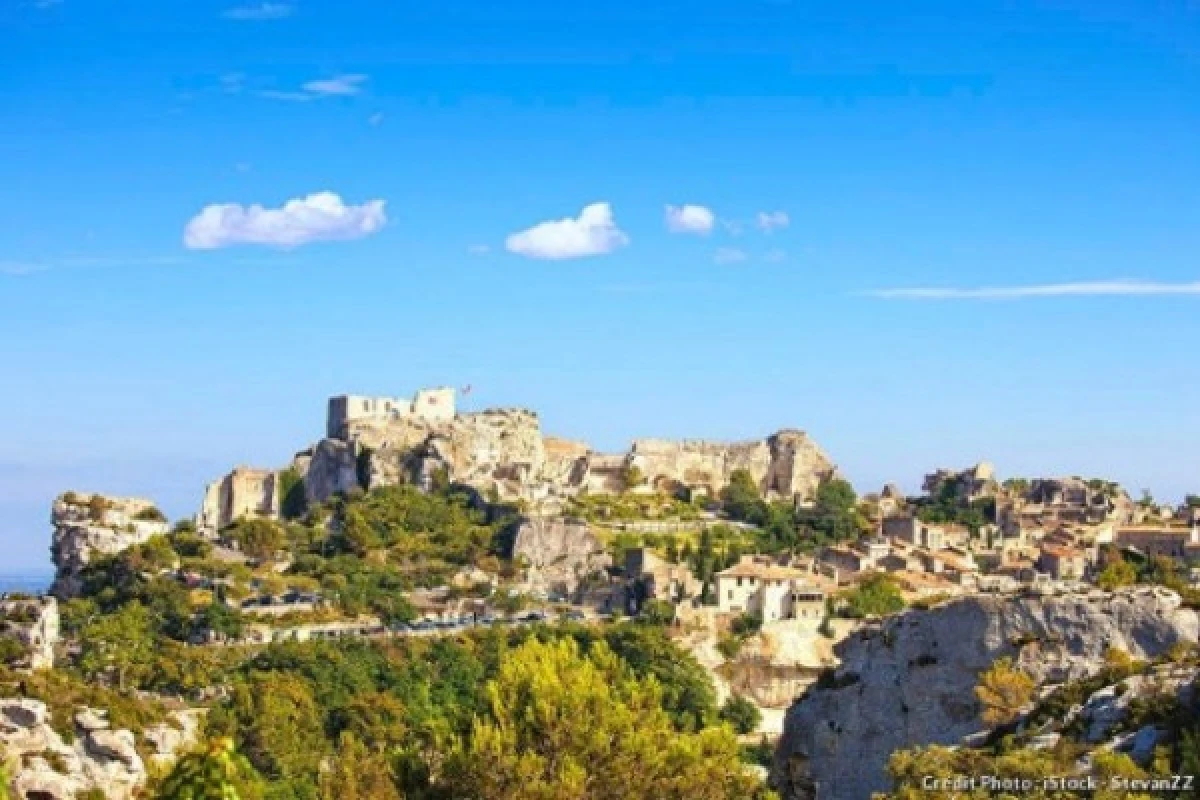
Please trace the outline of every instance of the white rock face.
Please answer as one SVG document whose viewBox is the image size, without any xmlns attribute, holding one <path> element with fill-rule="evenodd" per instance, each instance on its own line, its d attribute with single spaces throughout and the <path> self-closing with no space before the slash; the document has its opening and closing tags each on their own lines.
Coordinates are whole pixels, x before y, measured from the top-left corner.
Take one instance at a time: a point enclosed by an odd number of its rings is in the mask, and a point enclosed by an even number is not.
<svg viewBox="0 0 1200 800">
<path fill-rule="evenodd" d="M 843 662 L 836 672 L 838 688 L 813 688 L 787 712 L 784 735 L 777 750 L 774 776 L 785 800 L 813 797 L 836 800 L 863 800 L 888 787 L 885 764 L 891 752 L 921 744 L 955 744 L 983 730 L 974 693 L 978 674 L 1006 655 L 1041 684 L 1083 678 L 1104 667 L 1107 648 L 1121 648 L 1136 658 L 1153 658 L 1180 641 L 1196 642 L 1198 629 L 1197 612 L 1182 608 L 1179 596 L 1165 589 L 1141 588 L 1109 594 L 1100 592 L 1041 597 L 968 597 L 925 611 L 911 611 L 853 635 L 835 649 Z"/>
<path fill-rule="evenodd" d="M 165 519 L 152 517 L 157 507 L 151 501 L 139 498 L 125 498 L 68 492 L 56 498 L 52 511 L 53 534 L 51 548 L 53 561 L 58 570 L 51 592 L 62 600 L 79 594 L 82 570 L 95 556 L 112 555 L 143 542 L 156 535 L 165 534 L 169 528 Z"/>
<path fill-rule="evenodd" d="M 11 794 L 16 799 L 68 800 L 85 791 L 100 790 L 108 800 L 128 800 L 135 797 L 147 778 L 146 766 L 137 750 L 135 735 L 127 730 L 110 730 L 105 712 L 81 708 L 75 715 L 75 740 L 70 745 L 51 727 L 48 709 L 43 702 L 26 698 L 0 699 L 0 756 L 19 766 L 11 777 Z M 197 744 L 198 712 L 186 711 L 175 714 L 176 727 L 162 725 L 146 730 L 145 739 L 155 749 L 151 757 L 158 765 L 169 765 L 185 750 Z"/>
<path fill-rule="evenodd" d="M 52 597 L 0 600 L 0 633 L 14 637 L 28 649 L 28 655 L 23 665 L 34 670 L 49 669 L 54 666 L 55 648 L 60 639 L 60 618 L 57 600 Z"/>
<path fill-rule="evenodd" d="M 555 518 L 526 518 L 521 524 L 514 540 L 513 558 L 528 565 L 526 588 L 537 592 L 562 591 L 568 594 L 575 592 L 581 579 L 611 565 L 610 557 L 586 524 Z"/>
<path fill-rule="evenodd" d="M 434 415 L 396 412 L 397 401 L 387 398 L 373 400 L 353 397 L 346 401 L 353 409 L 364 403 L 379 411 L 349 417 L 331 412 L 328 437 L 297 458 L 293 465 L 304 473 L 308 498 L 319 503 L 338 492 L 407 482 L 426 487 L 438 473 L 487 494 L 506 500 L 522 499 L 544 510 L 556 508 L 563 499 L 582 491 L 621 491 L 623 472 L 632 467 L 639 469 L 651 489 L 702 489 L 714 494 L 728 484 L 733 471 L 745 468 L 768 497 L 811 500 L 820 482 L 836 475 L 836 467 L 805 432 L 784 430 L 764 439 L 733 443 L 637 439 L 626 453 L 602 454 L 591 451 L 585 444 L 544 436 L 536 413 L 522 409 L 495 409 L 472 413 Z"/>
</svg>

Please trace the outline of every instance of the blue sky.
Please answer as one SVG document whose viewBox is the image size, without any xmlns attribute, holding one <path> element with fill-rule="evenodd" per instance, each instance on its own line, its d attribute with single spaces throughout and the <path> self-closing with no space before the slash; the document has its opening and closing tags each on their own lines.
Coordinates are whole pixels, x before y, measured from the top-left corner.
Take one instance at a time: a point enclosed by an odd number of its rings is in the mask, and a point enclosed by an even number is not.
<svg viewBox="0 0 1200 800">
<path fill-rule="evenodd" d="M 539 409 L 547 430 L 615 450 L 637 435 L 751 438 L 788 425 L 810 430 L 863 492 L 892 479 L 915 491 L 925 470 L 990 458 L 1003 474 L 1099 474 L 1173 499 L 1200 488 L 1200 375 L 1194 367 L 1200 329 L 1200 11 L 1189 3 L 1023 2 L 969 3 L 629 2 L 273 2 L 14 0 L 0 8 L 0 363 L 0 541 L 4 571 L 45 565 L 50 498 L 67 488 L 151 495 L 176 517 L 195 510 L 205 482 L 238 462 L 276 466 L 322 433 L 325 397 L 338 392 L 406 394 L 423 385 L 473 385 L 469 406 L 518 405 Z"/>
</svg>

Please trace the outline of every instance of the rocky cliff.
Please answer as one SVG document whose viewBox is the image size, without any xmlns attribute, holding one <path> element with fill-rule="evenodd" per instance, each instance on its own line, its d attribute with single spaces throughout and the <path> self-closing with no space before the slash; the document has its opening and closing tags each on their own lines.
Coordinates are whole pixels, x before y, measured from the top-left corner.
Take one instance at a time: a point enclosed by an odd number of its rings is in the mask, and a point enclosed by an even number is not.
<svg viewBox="0 0 1200 800">
<path fill-rule="evenodd" d="M 13 797 L 25 800 L 70 800 L 83 792 L 100 791 L 107 800 L 126 800 L 135 796 L 148 777 L 147 766 L 138 746 L 138 738 L 130 730 L 112 730 L 103 711 L 80 709 L 73 720 L 73 736 L 68 741 L 51 727 L 50 712 L 43 702 L 26 698 L 0 700 L 0 754 L 16 766 L 9 788 Z M 147 752 L 152 764 L 166 766 L 185 750 L 195 745 L 200 725 L 197 712 L 177 712 L 170 723 L 148 728 L 142 735 L 142 752 Z"/>
<path fill-rule="evenodd" d="M 504 500 L 522 500 L 545 510 L 554 510 L 565 498 L 583 491 L 604 492 L 621 491 L 626 473 L 636 467 L 649 487 L 664 489 L 700 489 L 714 494 L 726 485 L 735 470 L 748 470 L 767 497 L 811 500 L 820 482 L 836 474 L 836 466 L 803 431 L 785 430 L 761 440 L 733 443 L 639 439 L 625 453 L 603 454 L 591 451 L 586 444 L 545 436 L 536 413 L 521 409 L 495 409 L 451 416 L 390 415 L 350 419 L 329 427 L 339 435 L 325 438 L 296 458 L 293 465 L 304 474 L 308 499 L 320 503 L 339 491 L 406 482 L 427 486 L 438 474 Z"/>
<path fill-rule="evenodd" d="M 52 559 L 57 569 L 51 592 L 62 600 L 78 595 L 83 568 L 95 557 L 115 554 L 168 530 L 167 522 L 151 501 L 138 498 L 125 498 L 68 492 L 55 499 L 51 519 L 53 530 L 51 547 Z"/>
<path fill-rule="evenodd" d="M 527 567 L 525 586 L 531 591 L 546 592 L 557 591 L 569 594 L 574 592 L 583 578 L 611 566 L 611 558 L 586 524 L 555 518 L 532 517 L 522 521 L 514 540 L 512 557 Z"/>
<path fill-rule="evenodd" d="M 979 674 L 1006 655 L 1041 684 L 1075 679 L 1095 673 L 1103 666 L 1108 648 L 1121 648 L 1136 658 L 1156 657 L 1180 641 L 1196 642 L 1198 629 L 1197 613 L 1183 608 L 1177 594 L 1161 588 L 1141 588 L 1111 593 L 1097 591 L 1059 596 L 966 597 L 928 611 L 910 611 L 853 635 L 835 649 L 842 662 L 834 674 L 810 691 L 787 712 L 784 735 L 777 750 L 774 777 L 785 800 L 813 797 L 832 800 L 864 800 L 887 786 L 885 767 L 889 755 L 896 750 L 922 744 L 954 744 L 983 729 L 974 692 Z"/>
</svg>

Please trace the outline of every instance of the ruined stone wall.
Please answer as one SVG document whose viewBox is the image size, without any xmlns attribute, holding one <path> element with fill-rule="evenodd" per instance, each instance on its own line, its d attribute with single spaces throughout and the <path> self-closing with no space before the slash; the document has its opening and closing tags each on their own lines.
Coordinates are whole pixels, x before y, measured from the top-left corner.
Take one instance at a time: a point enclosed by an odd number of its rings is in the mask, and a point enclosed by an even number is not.
<svg viewBox="0 0 1200 800">
<path fill-rule="evenodd" d="M 820 482 L 835 475 L 836 467 L 804 432 L 788 429 L 761 440 L 733 443 L 639 439 L 623 454 L 595 454 L 585 444 L 544 436 L 536 413 L 522 409 L 496 409 L 453 415 L 453 390 L 429 390 L 418 394 L 409 414 L 402 402 L 387 398 L 336 397 L 330 400 L 329 435 L 294 463 L 306 474 L 305 484 L 310 501 L 322 502 L 337 492 L 401 483 L 429 486 L 439 474 L 505 500 L 519 499 L 547 508 L 578 492 L 611 493 L 624 489 L 622 478 L 628 468 L 637 467 L 647 479 L 646 489 L 704 489 L 714 494 L 727 485 L 734 470 L 747 469 L 768 497 L 802 501 L 812 499 Z"/>
<path fill-rule="evenodd" d="M 728 484 L 734 470 L 748 471 L 767 497 L 803 500 L 812 499 L 820 482 L 833 476 L 836 471 L 834 464 L 804 432 L 785 429 L 763 440 L 732 443 L 646 439 L 635 440 L 631 449 L 630 463 L 642 471 L 651 486 L 679 484 L 689 488 L 706 488 L 714 494 Z"/>
<path fill-rule="evenodd" d="M 239 466 L 228 474 L 207 486 L 201 511 L 197 518 L 197 529 L 204 534 L 213 535 L 243 517 L 260 517 L 277 518 L 280 511 L 279 480 L 276 471 Z"/>
<path fill-rule="evenodd" d="M 370 422 L 385 423 L 391 421 L 410 419 L 423 420 L 435 423 L 444 423 L 452 421 L 456 415 L 456 390 L 449 388 L 420 389 L 412 399 L 389 397 L 370 397 L 355 395 L 343 395 L 330 398 L 328 405 L 326 436 L 330 438 L 345 438 L 347 427 L 357 422 Z"/>
</svg>

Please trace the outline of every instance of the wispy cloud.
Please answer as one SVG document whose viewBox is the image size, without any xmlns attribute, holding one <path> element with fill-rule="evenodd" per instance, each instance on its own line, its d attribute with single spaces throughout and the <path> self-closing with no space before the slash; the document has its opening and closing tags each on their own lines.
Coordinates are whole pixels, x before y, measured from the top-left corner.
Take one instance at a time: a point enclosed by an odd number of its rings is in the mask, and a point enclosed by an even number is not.
<svg viewBox="0 0 1200 800">
<path fill-rule="evenodd" d="M 328 78 L 309 81 L 296 90 L 261 89 L 256 92 L 262 97 L 273 99 L 302 102 L 327 97 L 347 97 L 361 94 L 365 83 L 369 80 L 369 76 L 362 74 L 343 74 Z M 381 117 L 372 125 L 382 121 Z"/>
<path fill-rule="evenodd" d="M 481 256 L 489 254 L 491 251 L 491 247 L 486 244 L 473 244 L 468 246 L 467 252 L 472 255 Z"/>
<path fill-rule="evenodd" d="M 769 212 L 759 212 L 756 216 L 755 223 L 758 228 L 764 232 L 770 233 L 778 229 L 787 228 L 790 224 L 790 216 L 784 211 L 773 211 Z"/>
<path fill-rule="evenodd" d="M 779 248 L 773 248 L 763 255 L 763 260 L 769 263 L 781 263 L 787 260 L 787 253 L 783 250 Z"/>
<path fill-rule="evenodd" d="M 509 252 L 535 259 L 556 260 L 569 259 L 606 254 L 628 244 L 630 238 L 617 226 L 610 203 L 598 202 L 586 206 L 577 217 L 546 221 L 506 237 L 506 247 Z"/>
<path fill-rule="evenodd" d="M 28 275 L 43 271 L 49 268 L 47 264 L 28 262 L 0 261 L 0 275 L 16 277 Z"/>
<path fill-rule="evenodd" d="M 35 9 L 43 10 L 51 8 L 62 4 L 63 0 L 33 0 L 32 5 Z"/>
<path fill-rule="evenodd" d="M 382 112 L 377 112 L 368 117 L 368 123 L 373 127 L 377 127 L 382 124 L 385 118 L 385 114 Z"/>
<path fill-rule="evenodd" d="M 698 205 L 686 204 L 681 206 L 667 205 L 665 209 L 665 222 L 668 230 L 673 233 L 707 235 L 712 232 L 716 219 L 715 214 L 707 207 Z"/>
<path fill-rule="evenodd" d="M 1167 283 L 1130 280 L 1079 282 L 1019 286 L 966 288 L 956 287 L 927 287 L 882 289 L 867 291 L 867 295 L 885 299 L 950 300 L 959 299 L 974 300 L 1080 296 L 1137 296 L 1200 295 L 1200 281 L 1177 283 Z"/>
<path fill-rule="evenodd" d="M 386 225 L 385 201 L 378 199 L 359 205 L 347 205 L 338 194 L 330 192 L 320 192 L 304 197 L 290 200 L 279 209 L 269 209 L 259 205 L 244 206 L 234 203 L 208 205 L 187 223 L 184 234 L 184 245 L 190 249 L 209 250 L 241 244 L 252 244 L 291 248 L 315 242 L 359 239 L 378 232 Z"/>
<path fill-rule="evenodd" d="M 302 88 L 305 92 L 317 96 L 346 96 L 359 94 L 362 90 L 362 84 L 368 80 L 368 76 L 363 74 L 342 74 L 330 78 L 310 81 L 304 84 Z"/>
<path fill-rule="evenodd" d="M 0 275 L 19 277 L 62 268 L 96 268 L 162 266 L 179 264 L 184 260 L 176 256 L 68 256 L 35 261 L 0 261 Z"/>
<path fill-rule="evenodd" d="M 227 9 L 222 14 L 223 18 L 239 21 L 263 21 L 283 19 L 291 15 L 294 9 L 290 4 L 283 3 L 263 2 L 258 4 L 239 6 Z"/>
<path fill-rule="evenodd" d="M 744 251 L 736 248 L 723 247 L 717 249 L 714 254 L 713 259 L 715 263 L 725 265 L 739 263 L 746 261 L 748 257 Z"/>
</svg>

